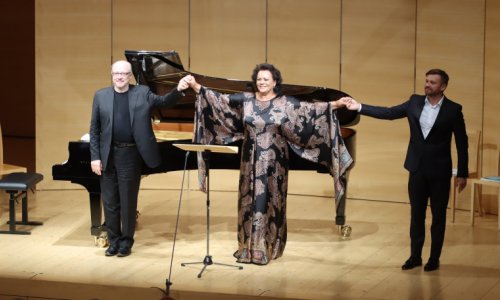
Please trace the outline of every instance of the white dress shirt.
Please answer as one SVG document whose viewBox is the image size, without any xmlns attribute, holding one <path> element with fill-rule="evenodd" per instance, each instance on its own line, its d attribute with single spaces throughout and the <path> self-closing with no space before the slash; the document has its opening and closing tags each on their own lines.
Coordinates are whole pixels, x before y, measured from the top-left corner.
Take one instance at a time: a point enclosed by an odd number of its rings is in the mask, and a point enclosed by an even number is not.
<svg viewBox="0 0 500 300">
<path fill-rule="evenodd" d="M 424 139 L 426 138 L 435 122 L 444 98 L 444 95 L 435 106 L 431 105 L 426 96 L 424 107 L 419 120 Z M 362 104 L 360 103 L 359 102 L 359 107 L 357 111 L 360 112 L 362 108 Z"/>
<path fill-rule="evenodd" d="M 444 97 L 445 96 L 443 96 L 436 105 L 431 105 L 430 101 L 429 103 L 427 96 L 426 98 L 424 107 L 419 120 L 424 139 L 427 137 L 434 124 L 441 107 Z"/>
</svg>

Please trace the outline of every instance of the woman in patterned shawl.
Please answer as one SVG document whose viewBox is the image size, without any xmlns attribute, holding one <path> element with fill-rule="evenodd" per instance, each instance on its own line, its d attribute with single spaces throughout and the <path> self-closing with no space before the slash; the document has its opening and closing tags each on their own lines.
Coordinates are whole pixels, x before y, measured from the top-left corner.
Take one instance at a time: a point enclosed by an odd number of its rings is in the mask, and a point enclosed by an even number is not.
<svg viewBox="0 0 500 300">
<path fill-rule="evenodd" d="M 340 178 L 352 162 L 351 158 L 343 142 L 334 110 L 345 105 L 347 100 L 343 98 L 336 101 L 324 102 L 302 102 L 292 97 L 279 94 L 282 78 L 279 70 L 270 64 L 259 64 L 254 70 L 252 76 L 255 93 L 222 94 L 201 86 L 192 76 L 186 79 L 193 90 L 197 93 L 194 142 L 205 144 L 226 144 L 239 140 L 243 140 L 240 169 L 238 209 L 238 249 L 234 254 L 238 262 L 264 265 L 281 256 L 285 247 L 287 236 L 286 205 L 290 149 L 302 158 L 327 166 L 334 179 L 336 197 L 341 197 L 344 191 Z M 198 159 L 199 164 L 201 189 L 206 190 L 203 159 Z"/>
</svg>

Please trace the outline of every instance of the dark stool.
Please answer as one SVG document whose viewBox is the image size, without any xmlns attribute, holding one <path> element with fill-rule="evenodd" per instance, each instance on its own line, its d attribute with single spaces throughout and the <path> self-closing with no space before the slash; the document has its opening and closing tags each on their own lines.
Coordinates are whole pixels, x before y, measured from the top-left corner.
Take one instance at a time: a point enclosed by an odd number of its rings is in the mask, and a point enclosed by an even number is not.
<svg viewBox="0 0 500 300">
<path fill-rule="evenodd" d="M 9 231 L 0 231 L 3 234 L 20 234 L 27 235 L 32 234 L 28 231 L 20 231 L 16 230 L 16 224 L 23 225 L 42 225 L 42 222 L 33 222 L 28 221 L 28 190 L 34 188 L 37 183 L 44 179 L 42 174 L 30 172 L 24 173 L 18 172 L 20 173 L 12 173 L 5 176 L 0 180 L 0 189 L 3 190 L 10 194 L 9 203 L 9 222 L 8 220 L 9 227 Z M 22 221 L 16 221 L 15 205 L 19 196 L 22 196 Z"/>
</svg>

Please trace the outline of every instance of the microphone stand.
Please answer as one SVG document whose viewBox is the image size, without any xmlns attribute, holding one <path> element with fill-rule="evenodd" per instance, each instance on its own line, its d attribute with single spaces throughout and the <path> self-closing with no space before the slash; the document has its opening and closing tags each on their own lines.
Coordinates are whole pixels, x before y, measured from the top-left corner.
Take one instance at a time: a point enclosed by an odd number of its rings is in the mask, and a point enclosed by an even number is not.
<svg viewBox="0 0 500 300">
<path fill-rule="evenodd" d="M 209 174 L 210 166 L 209 164 L 210 160 L 210 156 L 211 150 L 204 150 L 202 153 L 203 159 L 205 163 L 206 169 L 207 190 L 206 195 L 206 214 L 207 212 L 206 221 L 206 240 L 207 244 L 206 251 L 206 255 L 203 260 L 204 261 L 195 262 L 181 263 L 181 266 L 184 266 L 192 264 L 203 264 L 203 267 L 197 277 L 201 278 L 203 272 L 204 272 L 208 265 L 218 265 L 236 268 L 242 271 L 243 267 L 241 266 L 233 265 L 221 263 L 214 262 L 211 255 L 209 250 L 210 240 L 210 178 Z"/>
<path fill-rule="evenodd" d="M 205 164 L 206 196 L 206 206 L 207 218 L 206 222 L 207 228 L 206 227 L 207 244 L 206 255 L 202 261 L 185 263 L 181 263 L 181 266 L 184 266 L 194 264 L 203 264 L 203 267 L 197 277 L 201 278 L 202 274 L 208 266 L 213 264 L 218 265 L 226 266 L 236 268 L 242 271 L 243 267 L 242 266 L 232 265 L 213 262 L 212 257 L 209 252 L 210 232 L 210 178 L 209 174 L 210 166 L 210 154 L 214 152 L 232 154 L 238 154 L 238 148 L 233 146 L 217 145 L 195 144 L 172 144 L 181 149 L 188 151 L 196 151 L 201 155 L 203 160 Z"/>
<path fill-rule="evenodd" d="M 163 300 L 174 300 L 174 298 L 170 297 L 170 288 L 172 284 L 171 277 L 175 247 L 177 232 L 178 230 L 180 211 L 184 186 L 185 173 L 186 173 L 188 157 L 190 152 L 188 151 L 187 150 L 185 157 L 185 161 L 182 179 L 181 187 L 181 191 L 179 199 L 176 222 L 174 233 L 172 251 L 171 260 L 169 269 L 169 273 L 167 278 L 165 284 L 166 285 L 165 290 L 161 290 L 164 294 L 164 296 L 160 299 Z"/>
</svg>

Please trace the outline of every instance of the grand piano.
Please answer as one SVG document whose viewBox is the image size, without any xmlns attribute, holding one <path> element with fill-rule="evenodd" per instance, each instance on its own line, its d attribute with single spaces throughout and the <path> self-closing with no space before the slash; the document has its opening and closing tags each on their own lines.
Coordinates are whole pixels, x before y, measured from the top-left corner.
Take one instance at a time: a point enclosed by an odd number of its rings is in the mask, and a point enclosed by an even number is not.
<svg viewBox="0 0 500 300">
<path fill-rule="evenodd" d="M 187 74 L 193 75 L 200 84 L 223 93 L 235 93 L 245 91 L 252 91 L 252 85 L 250 81 L 227 79 L 206 76 L 186 71 L 183 66 L 177 52 L 173 51 L 164 52 L 152 51 L 132 51 L 127 50 L 124 55 L 131 64 L 133 73 L 138 84 L 148 85 L 154 93 L 162 95 L 177 87 L 178 81 Z M 68 145 L 69 157 L 65 163 L 53 165 L 52 170 L 53 180 L 69 181 L 84 186 L 89 194 L 91 218 L 91 235 L 96 236 L 96 241 L 106 229 L 102 222 L 102 205 L 101 201 L 99 177 L 91 172 L 89 143 L 82 141 L 70 141 Z M 162 162 L 159 167 L 152 169 L 144 165 L 142 172 L 143 176 L 160 173 L 183 170 L 186 163 L 186 169 L 197 169 L 196 155 L 190 155 L 186 161 L 185 152 L 172 144 L 177 143 L 191 143 L 190 139 L 159 140 L 158 144 L 162 155 Z M 191 90 L 187 90 L 182 100 L 176 105 L 165 110 L 156 109 L 151 112 L 152 122 L 193 123 L 195 108 L 195 93 Z M 340 91 L 328 88 L 286 84 L 281 88 L 284 94 L 293 96 L 304 101 L 328 101 L 335 100 L 348 95 Z M 355 159 L 355 147 L 356 131 L 346 126 L 356 125 L 359 120 L 358 114 L 344 108 L 336 111 L 341 125 L 341 133 L 349 153 Z M 341 179 L 345 182 L 346 192 L 341 199 L 336 199 L 336 215 L 335 222 L 343 236 L 349 236 L 351 232 L 351 227 L 345 224 L 345 210 L 349 169 Z M 239 169 L 240 155 L 226 155 L 212 152 L 210 160 L 210 169 Z M 330 175 L 324 166 L 300 158 L 291 151 L 290 170 L 309 170 Z M 233 145 L 241 148 L 241 142 Z M 351 164 L 350 169 L 355 165 Z"/>
</svg>

